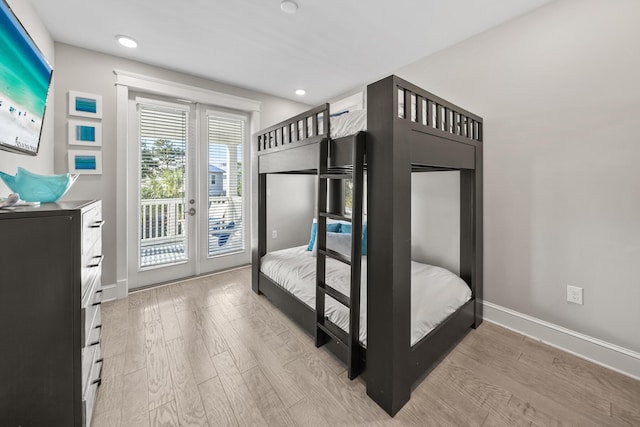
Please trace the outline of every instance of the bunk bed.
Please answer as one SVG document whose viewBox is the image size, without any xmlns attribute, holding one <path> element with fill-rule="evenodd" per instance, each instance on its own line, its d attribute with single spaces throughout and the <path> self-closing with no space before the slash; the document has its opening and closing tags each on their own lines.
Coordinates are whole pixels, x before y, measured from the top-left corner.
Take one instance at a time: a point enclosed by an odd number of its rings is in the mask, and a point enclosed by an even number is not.
<svg viewBox="0 0 640 427">
<path fill-rule="evenodd" d="M 349 379 L 361 375 L 366 379 L 367 394 L 390 415 L 395 415 L 409 399 L 412 389 L 470 329 L 478 327 L 482 321 L 482 129 L 481 118 L 396 76 L 390 76 L 367 87 L 366 118 L 366 128 L 330 124 L 329 104 L 324 104 L 257 133 L 252 144 L 253 193 L 252 262 L 252 288 L 256 293 L 263 294 L 276 306 L 315 337 L 316 346 L 325 346 L 347 364 Z M 439 171 L 460 171 L 460 265 L 458 277 L 442 269 L 430 270 L 437 294 L 416 294 L 416 271 L 427 268 L 411 261 L 411 173 Z M 267 254 L 266 205 L 267 174 L 318 174 L 318 190 L 316 259 L 297 265 L 286 253 Z M 468 295 L 457 295 L 451 307 L 429 325 L 416 332 L 416 301 L 432 301 L 443 292 L 442 283 L 453 286 L 457 280 L 468 288 Z M 351 232 L 350 250 L 336 250 L 327 227 L 332 220 L 347 224 Z M 286 278 L 287 265 L 299 275 L 305 268 L 315 286 L 314 290 L 301 291 Z M 338 189 L 345 178 L 353 181 L 353 208 L 350 216 L 345 215 Z M 364 176 L 367 180 L 367 223 L 363 223 Z M 339 135 L 332 132 L 332 128 L 343 129 Z"/>
</svg>

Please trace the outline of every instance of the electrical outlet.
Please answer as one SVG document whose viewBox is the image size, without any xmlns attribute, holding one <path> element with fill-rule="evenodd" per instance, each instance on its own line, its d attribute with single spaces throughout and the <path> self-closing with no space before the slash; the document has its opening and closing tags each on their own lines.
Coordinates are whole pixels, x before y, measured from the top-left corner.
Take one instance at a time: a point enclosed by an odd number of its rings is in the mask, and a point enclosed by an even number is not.
<svg viewBox="0 0 640 427">
<path fill-rule="evenodd" d="M 569 285 L 567 287 L 567 301 L 571 303 L 582 305 L 583 305 L 583 288 Z"/>
<path fill-rule="evenodd" d="M 272 230 L 272 239 L 277 239 L 278 236 L 277 231 L 278 230 Z"/>
</svg>

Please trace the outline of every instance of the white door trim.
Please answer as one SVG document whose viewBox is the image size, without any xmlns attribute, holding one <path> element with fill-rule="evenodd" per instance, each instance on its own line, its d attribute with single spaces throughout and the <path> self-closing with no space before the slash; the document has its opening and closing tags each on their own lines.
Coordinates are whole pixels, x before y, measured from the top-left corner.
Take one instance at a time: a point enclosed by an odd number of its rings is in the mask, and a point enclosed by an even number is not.
<svg viewBox="0 0 640 427">
<path fill-rule="evenodd" d="M 129 267 L 128 262 L 127 236 L 129 232 L 128 218 L 129 209 L 137 209 L 137 206 L 129 206 L 127 194 L 131 177 L 128 176 L 128 157 L 127 153 L 129 121 L 128 117 L 129 90 L 143 92 L 216 106 L 244 111 L 250 114 L 250 135 L 260 130 L 260 113 L 261 101 L 231 95 L 203 88 L 121 70 L 113 70 L 116 77 L 116 114 L 117 118 L 116 129 L 117 140 L 116 191 L 116 236 L 117 258 L 117 288 L 115 294 L 115 298 L 126 298 L 129 289 L 128 282 Z M 248 203 L 246 212 L 247 218 L 251 218 L 251 204 Z M 247 197 L 251 197 L 253 185 L 249 185 Z M 247 183 L 251 183 L 251 179 L 247 179 Z M 245 233 L 251 233 L 248 228 Z"/>
</svg>

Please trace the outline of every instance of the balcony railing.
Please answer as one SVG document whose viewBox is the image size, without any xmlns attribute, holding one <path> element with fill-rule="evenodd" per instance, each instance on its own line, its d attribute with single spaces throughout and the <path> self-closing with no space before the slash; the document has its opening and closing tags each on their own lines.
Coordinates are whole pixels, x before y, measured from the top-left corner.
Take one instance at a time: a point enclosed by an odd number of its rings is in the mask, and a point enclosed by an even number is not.
<svg viewBox="0 0 640 427">
<path fill-rule="evenodd" d="M 180 241 L 186 237 L 185 217 L 186 213 L 184 199 L 177 198 L 173 199 L 145 199 L 141 201 L 141 229 L 140 234 L 141 246 L 160 245 L 164 243 L 173 243 Z M 235 221 L 236 227 L 240 226 L 242 215 L 242 196 L 229 197 L 221 196 L 219 197 L 209 197 L 208 217 L 210 229 L 208 235 L 216 235 L 215 230 L 218 230 L 230 221 Z"/>
</svg>

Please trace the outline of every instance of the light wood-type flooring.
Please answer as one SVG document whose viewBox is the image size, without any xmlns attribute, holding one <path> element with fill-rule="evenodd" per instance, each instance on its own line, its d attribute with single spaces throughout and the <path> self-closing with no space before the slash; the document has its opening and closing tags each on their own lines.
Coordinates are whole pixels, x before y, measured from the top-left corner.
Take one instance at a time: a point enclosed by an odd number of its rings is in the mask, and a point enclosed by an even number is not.
<svg viewBox="0 0 640 427">
<path fill-rule="evenodd" d="M 478 330 L 472 330 L 448 356 L 414 389 L 410 402 L 392 419 L 367 396 L 363 380 L 348 381 L 344 366 L 325 350 L 315 348 L 313 340 L 262 296 L 255 295 L 250 289 L 250 268 L 237 270 L 185 281 L 132 294 L 126 299 L 103 304 L 103 341 L 104 365 L 92 426 L 332 426 L 346 425 L 387 426 L 545 426 L 550 425 L 595 426 L 640 426 L 640 382 L 631 379 L 485 321 Z"/>
</svg>

